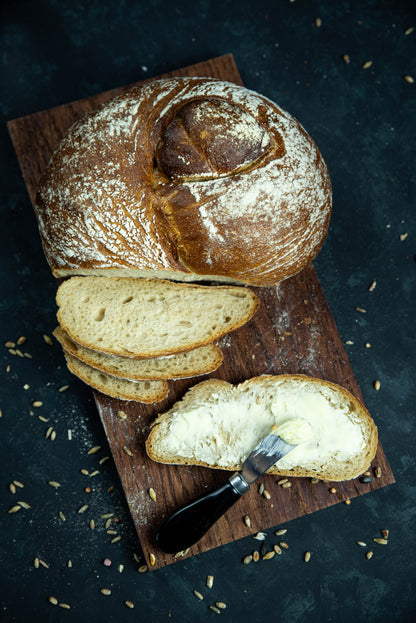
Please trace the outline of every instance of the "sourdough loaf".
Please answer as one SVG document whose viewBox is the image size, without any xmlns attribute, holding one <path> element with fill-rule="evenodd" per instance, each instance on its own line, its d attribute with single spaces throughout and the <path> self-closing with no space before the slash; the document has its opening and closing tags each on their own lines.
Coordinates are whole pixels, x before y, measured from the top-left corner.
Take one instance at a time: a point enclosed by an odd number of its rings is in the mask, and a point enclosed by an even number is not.
<svg viewBox="0 0 416 623">
<path fill-rule="evenodd" d="M 132 381 L 112 376 L 104 373 L 96 369 L 81 361 L 64 350 L 67 366 L 69 370 L 86 384 L 106 395 L 122 400 L 133 401 L 145 403 L 154 403 L 162 401 L 168 396 L 169 388 L 167 381 L 161 380 Z"/>
<path fill-rule="evenodd" d="M 197 384 L 186 393 L 183 399 L 155 420 L 146 443 L 147 453 L 153 460 L 164 463 L 198 465 L 235 471 L 241 469 L 242 464 L 261 439 L 271 432 L 272 427 L 301 418 L 310 423 L 313 437 L 298 446 L 270 468 L 269 473 L 287 476 L 306 476 L 335 481 L 340 481 L 355 478 L 367 470 L 375 455 L 378 439 L 376 426 L 365 407 L 350 393 L 340 386 L 318 379 L 302 375 L 267 375 L 250 379 L 235 387 L 224 381 L 213 379 Z"/>
<path fill-rule="evenodd" d="M 57 314 L 59 325 L 74 342 L 89 349 L 112 355 L 140 358 L 159 357 L 188 351 L 210 343 L 247 322 L 254 314 L 259 303 L 258 299 L 249 288 L 234 286 L 206 286 L 180 283 L 156 279 L 119 278 L 109 277 L 87 277 L 71 277 L 59 286 L 56 299 L 59 309 Z"/>
<path fill-rule="evenodd" d="M 272 285 L 298 272 L 316 256 L 326 235 L 331 209 L 331 184 L 326 166 L 316 145 L 296 119 L 265 97 L 237 85 L 208 78 L 177 78 L 153 81 L 141 87 L 134 87 L 84 116 L 72 126 L 53 155 L 39 185 L 35 204 L 45 254 L 55 276 L 100 275 L 167 278 L 182 281 L 205 279 L 265 286 Z"/>
<path fill-rule="evenodd" d="M 219 367 L 223 360 L 221 349 L 213 343 L 190 351 L 166 357 L 139 359 L 110 355 L 89 349 L 77 344 L 63 331 L 61 327 L 57 327 L 53 334 L 67 353 L 94 368 L 109 375 L 130 380 L 165 380 L 191 377 L 210 373 Z"/>
</svg>

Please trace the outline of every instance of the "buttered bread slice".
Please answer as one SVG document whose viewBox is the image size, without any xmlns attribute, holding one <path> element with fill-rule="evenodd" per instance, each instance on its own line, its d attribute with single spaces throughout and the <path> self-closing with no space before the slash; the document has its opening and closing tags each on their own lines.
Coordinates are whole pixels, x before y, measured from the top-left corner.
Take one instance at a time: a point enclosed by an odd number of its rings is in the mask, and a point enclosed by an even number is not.
<svg viewBox="0 0 416 623">
<path fill-rule="evenodd" d="M 72 340 L 87 348 L 114 355 L 137 358 L 158 357 L 188 351 L 207 344 L 246 323 L 256 311 L 259 301 L 252 291 L 246 287 L 224 286 L 205 286 L 150 279 L 99 277 L 73 277 L 61 284 L 57 291 L 58 323 Z"/>
<path fill-rule="evenodd" d="M 234 471 L 241 469 L 242 463 L 261 440 L 269 433 L 274 425 L 294 424 L 307 421 L 311 429 L 311 436 L 275 464 L 268 473 L 289 476 L 304 476 L 335 481 L 342 481 L 357 477 L 367 469 L 375 455 L 378 440 L 377 429 L 368 411 L 352 394 L 340 386 L 318 379 L 302 375 L 258 376 L 234 386 L 224 381 L 213 379 L 195 385 L 167 412 L 159 416 L 154 423 L 146 443 L 147 453 L 153 460 L 164 463 L 198 465 Z"/>
</svg>

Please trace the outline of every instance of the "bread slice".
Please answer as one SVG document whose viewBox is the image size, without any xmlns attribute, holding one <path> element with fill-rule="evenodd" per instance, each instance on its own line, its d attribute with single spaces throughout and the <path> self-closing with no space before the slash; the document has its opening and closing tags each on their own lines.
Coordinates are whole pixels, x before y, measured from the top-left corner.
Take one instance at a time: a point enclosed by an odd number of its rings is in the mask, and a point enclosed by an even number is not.
<svg viewBox="0 0 416 623">
<path fill-rule="evenodd" d="M 246 323 L 256 311 L 259 301 L 249 288 L 228 286 L 204 286 L 160 280 L 106 277 L 73 277 L 61 284 L 57 292 L 58 322 L 73 341 L 88 348 L 109 354 L 142 358 L 158 357 L 188 351 L 211 342 Z"/>
<path fill-rule="evenodd" d="M 268 473 L 289 476 L 305 476 L 334 481 L 342 481 L 357 477 L 367 469 L 375 455 L 378 440 L 377 429 L 367 410 L 350 392 L 335 384 L 303 375 L 285 375 L 277 376 L 265 375 L 247 380 L 239 385 L 233 386 L 224 381 L 213 379 L 198 384 L 189 390 L 181 401 L 177 402 L 168 412 L 159 416 L 154 423 L 146 443 L 147 453 L 153 460 L 164 463 L 198 465 L 227 470 L 240 470 L 243 462 L 263 437 L 269 434 L 273 425 L 279 425 L 299 418 L 306 419 L 312 427 L 313 438 L 297 446 L 270 469 Z"/>
<path fill-rule="evenodd" d="M 93 388 L 109 396 L 122 400 L 128 400 L 145 403 L 155 403 L 163 400 L 167 397 L 169 390 L 168 382 L 162 380 L 156 381 L 131 381 L 114 377 L 95 369 L 81 361 L 64 350 L 67 366 L 70 371 L 84 382 Z"/>
<path fill-rule="evenodd" d="M 66 351 L 81 361 L 96 369 L 113 376 L 133 380 L 164 380 L 191 377 L 209 373 L 217 369 L 223 363 L 223 357 L 221 349 L 212 343 L 188 352 L 165 357 L 142 359 L 135 359 L 110 355 L 89 349 L 77 344 L 63 331 L 61 327 L 57 327 L 53 334 Z"/>
</svg>

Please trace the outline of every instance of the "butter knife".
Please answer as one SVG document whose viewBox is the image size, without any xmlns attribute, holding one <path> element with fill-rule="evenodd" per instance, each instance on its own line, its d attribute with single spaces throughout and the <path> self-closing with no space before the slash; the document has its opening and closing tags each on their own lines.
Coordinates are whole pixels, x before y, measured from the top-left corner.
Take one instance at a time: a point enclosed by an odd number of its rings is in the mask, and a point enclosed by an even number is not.
<svg viewBox="0 0 416 623">
<path fill-rule="evenodd" d="M 272 432 L 260 442 L 243 463 L 242 472 L 236 472 L 222 485 L 211 490 L 191 503 L 181 508 L 166 519 L 159 528 L 156 534 L 156 543 L 161 550 L 167 553 L 178 553 L 188 548 L 200 540 L 219 518 L 247 492 L 252 484 L 273 465 L 297 446 L 286 442 L 279 436 Z"/>
</svg>

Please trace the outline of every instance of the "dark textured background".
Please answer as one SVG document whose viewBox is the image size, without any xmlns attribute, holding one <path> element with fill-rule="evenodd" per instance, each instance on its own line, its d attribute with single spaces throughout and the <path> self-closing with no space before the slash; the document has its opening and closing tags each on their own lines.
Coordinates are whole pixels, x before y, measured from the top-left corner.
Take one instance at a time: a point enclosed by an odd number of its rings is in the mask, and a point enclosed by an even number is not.
<svg viewBox="0 0 416 623">
<path fill-rule="evenodd" d="M 0 621 L 195 622 L 217 616 L 207 606 L 218 599 L 228 604 L 220 616 L 229 622 L 408 622 L 416 617 L 415 354 L 415 86 L 404 79 L 405 74 L 416 78 L 415 31 L 405 36 L 406 29 L 416 25 L 414 1 L 373 1 L 263 0 L 181 1 L 52 1 L 2 2 L 2 115 L 0 244 L 1 262 L 1 341 L 28 337 L 22 348 L 32 359 L 10 355 L 5 347 L 1 352 L 0 443 Z M 380 436 L 398 483 L 353 501 L 350 507 L 341 504 L 289 523 L 286 539 L 291 547 L 280 557 L 247 566 L 242 565 L 241 558 L 255 548 L 251 537 L 150 574 L 139 574 L 133 555 L 138 545 L 113 462 L 98 463 L 109 451 L 89 390 L 66 371 L 60 350 L 43 342 L 55 325 L 55 284 L 42 253 L 35 219 L 6 128 L 5 121 L 228 52 L 233 53 L 246 86 L 267 95 L 296 116 L 316 141 L 328 165 L 334 188 L 334 209 L 329 235 L 315 265 L 343 341 L 352 340 L 347 350 L 368 407 L 378 425 Z M 388 547 L 374 545 L 374 557 L 367 561 L 356 540 L 370 542 L 385 527 L 390 531 Z M 120 542 L 112 545 L 99 516 L 112 511 L 119 517 Z M 12 515 L 6 512 L 19 499 L 32 507 Z M 48 604 L 49 594 L 72 606 L 68 611 Z M 26 485 L 14 495 L 7 488 L 14 478 Z M 49 424 L 58 432 L 54 443 L 44 437 Z M 100 470 L 93 479 L 81 475 L 81 468 Z M 214 589 L 205 589 L 206 574 L 215 575 Z M 48 563 L 49 568 L 32 566 L 36 555 Z M 90 504 L 88 512 L 80 516 L 76 511 L 85 501 Z M 201 603 L 191 594 L 195 588 L 206 596 Z M 95 456 L 86 453 L 95 444 L 103 447 Z M 91 516 L 98 521 L 94 532 L 87 526 Z M 304 551 L 313 551 L 310 563 L 303 562 Z M 62 483 L 58 490 L 47 485 L 49 479 Z M 30 406 L 35 399 L 44 401 L 40 410 Z M 379 393 L 372 388 L 375 378 L 382 382 Z M 110 597 L 99 594 L 102 587 L 112 589 Z M 136 609 L 128 610 L 123 601 L 132 600 Z M 71 389 L 59 394 L 58 388 L 68 383 Z M 373 293 L 368 290 L 373 278 L 378 282 Z M 68 517 L 65 523 L 58 518 L 59 509 Z M 73 441 L 67 440 L 67 428 L 73 429 Z M 361 67 L 368 59 L 374 62 L 368 70 Z M 113 561 L 109 569 L 102 564 L 106 557 Z M 349 65 L 342 60 L 343 53 L 351 56 Z M 367 314 L 357 313 L 355 306 L 366 308 Z M 47 424 L 38 419 L 39 414 L 50 419 Z M 269 543 L 277 540 L 269 530 Z"/>
</svg>

